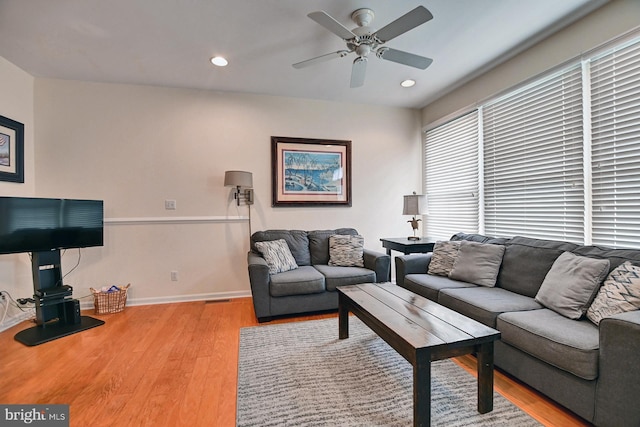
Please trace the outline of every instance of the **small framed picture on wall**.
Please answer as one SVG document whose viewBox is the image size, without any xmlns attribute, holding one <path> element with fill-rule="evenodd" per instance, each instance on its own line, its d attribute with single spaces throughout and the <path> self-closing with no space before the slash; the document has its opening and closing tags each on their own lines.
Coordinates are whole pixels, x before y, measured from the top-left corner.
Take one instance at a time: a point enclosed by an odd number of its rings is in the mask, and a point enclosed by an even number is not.
<svg viewBox="0 0 640 427">
<path fill-rule="evenodd" d="M 24 183 L 24 126 L 23 124 L 0 115 L 0 181 Z"/>
</svg>

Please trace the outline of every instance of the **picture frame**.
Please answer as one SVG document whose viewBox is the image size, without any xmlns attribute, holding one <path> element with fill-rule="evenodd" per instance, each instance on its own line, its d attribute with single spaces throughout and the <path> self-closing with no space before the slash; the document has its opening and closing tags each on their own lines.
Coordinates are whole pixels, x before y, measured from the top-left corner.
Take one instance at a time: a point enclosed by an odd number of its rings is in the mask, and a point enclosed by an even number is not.
<svg viewBox="0 0 640 427">
<path fill-rule="evenodd" d="M 352 202 L 351 169 L 351 141 L 284 137 L 272 136 L 272 206 L 279 207 L 345 206 L 350 207 Z"/>
<path fill-rule="evenodd" d="M 20 183 L 24 183 L 24 124 L 0 115 L 0 181 Z"/>
</svg>

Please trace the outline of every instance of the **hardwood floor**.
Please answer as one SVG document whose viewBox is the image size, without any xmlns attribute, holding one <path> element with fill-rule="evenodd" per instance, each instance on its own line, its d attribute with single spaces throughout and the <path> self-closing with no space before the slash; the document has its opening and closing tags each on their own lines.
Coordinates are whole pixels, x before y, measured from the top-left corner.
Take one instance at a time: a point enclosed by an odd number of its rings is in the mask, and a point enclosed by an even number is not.
<svg viewBox="0 0 640 427">
<path fill-rule="evenodd" d="M 15 333 L 32 325 L 26 321 L 0 334 L 0 403 L 43 404 L 70 404 L 70 426 L 235 426 L 237 371 L 239 328 L 257 325 L 250 297 L 221 302 L 204 302 L 128 307 L 121 313 L 106 315 L 83 313 L 106 321 L 105 325 L 34 347 L 27 347 L 14 340 Z M 495 377 L 495 389 L 546 426 L 585 426 L 589 425 L 526 387 L 498 372 Z M 335 317 L 335 313 L 275 320 L 269 324 Z M 471 372 L 475 372 L 475 358 L 467 356 L 455 360 Z"/>
</svg>

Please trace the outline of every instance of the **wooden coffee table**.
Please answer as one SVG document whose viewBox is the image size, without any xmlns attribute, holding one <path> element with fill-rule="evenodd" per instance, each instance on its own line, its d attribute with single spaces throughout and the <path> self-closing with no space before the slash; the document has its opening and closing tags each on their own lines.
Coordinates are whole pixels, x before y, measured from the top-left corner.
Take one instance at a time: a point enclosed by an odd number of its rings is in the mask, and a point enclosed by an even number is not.
<svg viewBox="0 0 640 427">
<path fill-rule="evenodd" d="M 478 385 L 478 411 L 483 414 L 493 410 L 493 342 L 500 338 L 500 332 L 396 285 L 389 283 L 375 284 L 371 283 L 338 287 L 339 303 L 339 339 L 346 339 L 349 335 L 349 312 L 353 313 L 409 362 L 412 364 L 414 381 L 413 392 L 413 404 L 414 426 L 429 426 L 431 411 L 431 373 L 430 366 L 433 361 L 477 352 Z"/>
</svg>

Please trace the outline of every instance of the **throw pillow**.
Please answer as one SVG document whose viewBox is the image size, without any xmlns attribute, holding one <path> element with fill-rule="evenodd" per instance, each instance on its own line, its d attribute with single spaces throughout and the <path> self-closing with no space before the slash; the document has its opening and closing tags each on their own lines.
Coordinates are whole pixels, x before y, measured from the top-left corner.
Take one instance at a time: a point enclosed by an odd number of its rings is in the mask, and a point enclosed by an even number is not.
<svg viewBox="0 0 640 427">
<path fill-rule="evenodd" d="M 350 267 L 354 266 L 359 267 L 364 267 L 363 249 L 364 245 L 364 240 L 362 236 L 358 235 L 332 235 L 329 239 L 329 252 L 330 258 L 328 264 L 332 266 L 341 266 Z"/>
<path fill-rule="evenodd" d="M 452 279 L 466 282 L 488 287 L 494 287 L 500 267 L 505 249 L 503 245 L 486 244 L 469 241 L 461 241 L 457 257 L 449 276 Z"/>
<path fill-rule="evenodd" d="M 599 286 L 609 271 L 609 260 L 584 257 L 568 252 L 563 252 L 556 260 L 547 274 L 536 296 L 535 300 L 544 306 L 568 318 L 577 320 L 585 314 Z"/>
<path fill-rule="evenodd" d="M 593 302 L 587 311 L 587 318 L 597 325 L 598 325 L 603 318 L 621 313 L 640 309 L 640 267 L 633 265 L 630 261 L 626 261 L 611 272 L 600 289 Z"/>
<path fill-rule="evenodd" d="M 278 240 L 258 242 L 255 243 L 256 248 L 261 252 L 269 267 L 269 274 L 275 274 L 291 270 L 298 268 L 295 260 L 285 240 L 283 239 L 278 239 Z"/>
<path fill-rule="evenodd" d="M 460 241 L 437 241 L 434 246 L 432 257 L 429 263 L 428 274 L 443 276 L 448 276 L 453 267 L 455 261 L 457 257 L 460 245 Z"/>
</svg>

